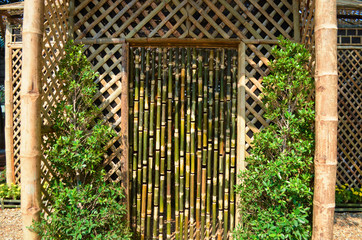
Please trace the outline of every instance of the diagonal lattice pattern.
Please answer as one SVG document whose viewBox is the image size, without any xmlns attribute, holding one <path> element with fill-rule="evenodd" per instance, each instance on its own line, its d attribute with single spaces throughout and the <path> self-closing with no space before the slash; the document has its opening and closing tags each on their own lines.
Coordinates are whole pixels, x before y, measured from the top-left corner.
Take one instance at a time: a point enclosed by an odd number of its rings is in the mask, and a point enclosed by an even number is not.
<svg viewBox="0 0 362 240">
<path fill-rule="evenodd" d="M 12 62 L 11 66 L 12 74 L 12 91 L 13 95 L 12 99 L 13 121 L 13 152 L 14 164 L 15 182 L 16 184 L 20 183 L 20 138 L 21 140 L 20 131 L 20 84 L 21 78 L 22 56 L 22 48 L 12 48 L 11 50 Z"/>
<path fill-rule="evenodd" d="M 231 39 L 276 39 L 276 36 L 282 35 L 287 38 L 292 38 L 294 34 L 293 23 L 293 1 L 289 0 L 219 0 L 170 0 L 160 1 L 144 0 L 140 1 L 132 0 L 88 0 L 82 1 L 76 0 L 75 5 L 75 29 L 77 39 L 88 38 L 96 39 L 101 38 L 194 38 L 200 39 L 205 38 L 212 39 L 216 38 Z"/>
<path fill-rule="evenodd" d="M 362 113 L 361 109 L 362 103 L 362 80 L 361 82 L 362 74 L 361 60 L 362 54 L 361 50 L 355 49 L 343 50 L 339 49 L 338 54 L 339 85 L 338 94 L 338 112 L 339 116 L 338 133 L 338 159 L 337 182 L 339 185 L 348 184 L 353 187 L 358 188 L 362 187 L 362 148 L 361 144 L 362 136 Z"/>
<path fill-rule="evenodd" d="M 268 69 L 269 62 L 272 58 L 269 49 L 272 47 L 269 45 L 258 45 L 248 44 L 246 50 L 246 76 L 245 91 L 246 93 L 245 98 L 246 110 L 245 108 L 246 123 L 245 130 L 246 134 L 245 139 L 246 140 L 245 144 L 246 156 L 248 156 L 251 149 L 254 134 L 258 132 L 269 124 L 269 120 L 265 119 L 263 116 L 264 113 L 263 106 L 261 99 L 262 87 L 262 78 L 268 75 L 270 70 Z"/>
</svg>

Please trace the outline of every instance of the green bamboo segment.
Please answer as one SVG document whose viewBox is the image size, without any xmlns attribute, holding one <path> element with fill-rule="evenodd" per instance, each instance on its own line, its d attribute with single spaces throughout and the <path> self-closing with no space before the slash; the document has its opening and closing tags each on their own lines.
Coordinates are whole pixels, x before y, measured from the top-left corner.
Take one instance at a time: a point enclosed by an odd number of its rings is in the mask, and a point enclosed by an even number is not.
<svg viewBox="0 0 362 240">
<path fill-rule="evenodd" d="M 153 235 L 153 239 L 158 239 L 159 216 L 159 212 L 160 188 L 160 168 L 161 146 L 161 110 L 162 106 L 161 96 L 162 92 L 161 89 L 162 85 L 161 74 L 161 49 L 158 52 L 158 72 L 156 98 L 156 132 L 155 155 L 155 173 L 154 196 L 154 208 Z"/>
<path fill-rule="evenodd" d="M 191 174 L 190 170 L 191 166 L 191 114 L 191 49 L 187 48 L 187 54 L 186 77 L 186 103 L 187 113 L 186 124 L 186 169 L 185 196 L 185 230 L 184 235 L 185 233 L 185 239 L 188 235 L 189 222 L 190 210 L 190 182 Z"/>
<path fill-rule="evenodd" d="M 165 173 L 166 151 L 166 146 L 165 142 L 166 138 L 166 130 L 167 116 L 166 118 L 167 110 L 167 82 L 168 78 L 167 65 L 167 49 L 163 49 L 162 70 L 162 97 L 161 102 L 162 100 L 161 121 L 161 152 L 160 175 L 160 194 L 159 211 L 160 215 L 159 220 L 159 239 L 163 239 L 164 231 L 164 216 L 165 210 L 164 206 L 165 202 Z"/>
<path fill-rule="evenodd" d="M 221 57 L 221 65 L 220 88 L 220 115 L 219 148 L 219 168 L 218 201 L 218 206 L 219 210 L 218 219 L 218 224 L 219 228 L 218 233 L 218 239 L 222 238 L 223 208 L 224 176 L 224 172 L 225 152 L 225 112 L 226 108 L 225 106 L 226 102 L 225 87 L 225 80 L 224 76 L 225 68 L 225 52 L 226 51 L 222 50 Z"/>
<path fill-rule="evenodd" d="M 172 168 L 171 163 L 172 165 L 172 140 L 173 136 L 172 129 L 172 117 L 173 85 L 173 73 L 172 50 L 169 51 L 168 68 L 168 76 L 167 91 L 168 95 L 167 102 L 167 179 L 167 196 L 166 200 L 167 204 L 167 208 L 166 221 L 167 225 L 166 229 L 167 239 L 171 239 L 171 221 L 172 215 L 171 210 L 172 212 L 171 205 L 171 193 L 172 181 L 171 183 Z"/>
<path fill-rule="evenodd" d="M 180 217 L 180 206 L 179 202 L 180 194 L 180 132 L 179 128 L 180 120 L 180 80 L 179 57 L 179 47 L 175 51 L 175 59 L 174 63 L 175 67 L 175 91 L 174 99 L 175 105 L 174 135 L 174 142 L 175 176 L 175 235 L 176 239 L 180 239 L 180 229 L 179 225 Z"/>
<path fill-rule="evenodd" d="M 151 83 L 150 94 L 150 99 L 149 122 L 149 144 L 148 155 L 148 174 L 147 197 L 147 209 L 146 232 L 146 236 L 148 239 L 151 234 L 152 210 L 153 184 L 153 171 L 154 150 L 153 152 L 154 146 L 154 122 L 155 100 L 155 53 L 153 50 L 151 53 L 151 64 L 150 61 L 150 50 L 148 50 L 146 54 L 146 80 L 150 79 Z"/>
<path fill-rule="evenodd" d="M 230 157 L 231 145 L 230 147 L 231 141 L 231 125 L 230 127 L 231 119 L 231 107 L 232 109 L 231 100 L 231 78 L 232 80 L 231 71 L 231 52 L 229 49 L 227 52 L 227 65 L 226 88 L 226 101 L 225 124 L 225 160 L 224 183 L 224 219 L 223 217 L 224 222 L 223 233 L 224 239 L 226 239 L 228 230 L 229 202 L 229 192 L 230 184 L 229 186 L 230 174 Z"/>
<path fill-rule="evenodd" d="M 184 223 L 184 214 L 185 206 L 184 202 L 185 196 L 185 144 L 185 82 L 186 74 L 185 53 L 185 49 L 181 49 L 181 74 L 180 79 L 181 77 L 180 92 L 180 104 L 181 102 L 180 111 L 180 194 L 179 199 L 180 199 L 179 203 L 180 209 L 180 235 L 179 239 L 184 239 L 183 237 Z"/>
<path fill-rule="evenodd" d="M 200 230 L 202 233 L 201 222 L 201 198 L 202 190 L 201 192 L 202 176 L 202 121 L 203 101 L 203 89 L 202 66 L 202 52 L 200 49 L 199 52 L 197 62 L 198 66 L 197 77 L 197 94 L 198 92 L 197 99 L 197 113 L 198 111 L 197 118 L 197 151 L 196 155 L 197 159 L 197 170 L 196 174 L 197 178 L 197 185 L 196 206 L 196 239 L 199 240 L 201 236 Z"/>
<path fill-rule="evenodd" d="M 233 55 L 232 62 L 232 96 L 231 125 L 231 148 L 230 179 L 230 225 L 229 230 L 232 231 L 235 227 L 235 193 L 234 188 L 236 175 L 236 127 L 237 117 L 236 112 L 237 114 L 237 107 L 236 109 L 237 103 L 237 65 L 236 63 L 237 57 L 234 53 Z"/>
</svg>

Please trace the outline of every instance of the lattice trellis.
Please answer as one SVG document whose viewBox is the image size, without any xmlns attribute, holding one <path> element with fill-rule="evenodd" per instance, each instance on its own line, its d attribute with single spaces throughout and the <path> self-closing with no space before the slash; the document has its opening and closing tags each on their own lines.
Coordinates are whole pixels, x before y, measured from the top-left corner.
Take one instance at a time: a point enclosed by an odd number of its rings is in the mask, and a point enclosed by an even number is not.
<svg viewBox="0 0 362 240">
<path fill-rule="evenodd" d="M 20 82 L 21 78 L 22 56 L 22 48 L 11 48 L 10 50 L 12 59 L 12 63 L 11 68 L 12 72 L 11 77 L 12 75 L 12 90 L 13 96 L 12 101 L 12 105 L 13 117 L 12 115 L 13 123 L 13 152 L 14 164 L 15 182 L 18 183 L 20 182 L 20 124 Z"/>
<path fill-rule="evenodd" d="M 338 52 L 339 83 L 338 108 L 339 119 L 338 130 L 338 160 L 337 183 L 341 185 L 346 184 L 346 183 L 353 187 L 358 188 L 362 187 L 362 113 L 361 109 L 362 105 L 362 69 L 361 65 L 362 57 L 362 51 L 357 49 L 340 49 Z"/>
<path fill-rule="evenodd" d="M 262 77 L 267 76 L 270 70 L 268 69 L 269 62 L 272 58 L 271 53 L 267 50 L 272 47 L 269 45 L 258 45 L 248 44 L 246 50 L 246 81 L 245 85 L 246 97 L 245 101 L 246 107 L 245 111 L 246 121 L 246 128 L 245 132 L 246 134 L 245 138 L 246 142 L 245 144 L 246 156 L 248 156 L 251 148 L 252 147 L 253 135 L 258 132 L 269 124 L 269 120 L 266 120 L 263 116 L 264 112 L 260 94 L 262 93 Z"/>
<path fill-rule="evenodd" d="M 91 0 L 81 1 L 77 0 L 75 12 L 75 29 L 77 39 L 88 38 L 96 39 L 101 38 L 193 38 L 201 39 L 205 38 L 212 39 L 216 38 L 231 39 L 275 39 L 280 34 L 288 38 L 293 38 L 293 0 L 257 0 L 253 1 L 245 0 L 167 0 L 163 1 L 141 0 L 129 0 L 125 1 L 119 0 Z"/>
</svg>

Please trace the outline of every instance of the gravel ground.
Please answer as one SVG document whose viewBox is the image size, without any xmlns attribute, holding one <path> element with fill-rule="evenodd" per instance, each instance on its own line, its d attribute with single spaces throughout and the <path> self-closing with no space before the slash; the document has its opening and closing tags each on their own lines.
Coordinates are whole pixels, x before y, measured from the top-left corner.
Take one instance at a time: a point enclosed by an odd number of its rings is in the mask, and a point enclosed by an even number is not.
<svg viewBox="0 0 362 240">
<path fill-rule="evenodd" d="M 334 230 L 334 240 L 362 240 L 362 213 L 335 213 Z M 0 240 L 21 240 L 22 238 L 21 218 L 21 214 L 19 209 L 8 209 L 4 210 L 0 210 Z"/>
</svg>

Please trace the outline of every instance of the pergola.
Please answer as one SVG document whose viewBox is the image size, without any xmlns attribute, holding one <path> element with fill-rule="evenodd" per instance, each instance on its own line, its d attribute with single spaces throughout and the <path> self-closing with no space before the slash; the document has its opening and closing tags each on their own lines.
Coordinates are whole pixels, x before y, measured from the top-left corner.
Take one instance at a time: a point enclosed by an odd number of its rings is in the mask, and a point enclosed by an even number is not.
<svg viewBox="0 0 362 240">
<path fill-rule="evenodd" d="M 130 3 L 124 5 L 113 13 L 111 5 L 121 4 L 122 1 L 109 1 L 109 9 L 86 6 L 94 1 L 63 1 L 25 0 L 24 7 L 23 40 L 23 57 L 21 91 L 21 159 L 22 209 L 24 228 L 24 239 L 37 239 L 38 237 L 26 228 L 39 218 L 41 207 L 41 164 L 42 124 L 47 121 L 44 107 L 43 84 L 47 81 L 54 81 L 53 75 L 48 72 L 56 71 L 56 67 L 49 65 L 48 71 L 44 72 L 44 62 L 48 63 L 54 60 L 53 65 L 62 55 L 63 45 L 68 39 L 74 38 L 76 43 L 88 44 L 88 56 L 93 57 L 105 50 L 104 60 L 94 60 L 95 67 L 102 65 L 105 72 L 118 63 L 108 63 L 116 52 L 131 46 L 165 46 L 169 47 L 186 46 L 215 48 L 230 47 L 238 50 L 238 58 L 240 70 L 238 76 L 238 87 L 243 86 L 246 91 L 238 91 L 239 108 L 245 108 L 245 104 L 253 104 L 243 100 L 249 93 L 246 85 L 245 62 L 253 60 L 245 54 L 246 47 L 263 61 L 267 62 L 267 52 L 264 57 L 260 52 L 270 49 L 270 45 L 277 44 L 275 37 L 277 33 L 308 44 L 311 50 L 315 38 L 316 132 L 315 173 L 315 185 L 313 217 L 313 239 L 333 239 L 334 196 L 336 179 L 337 151 L 337 84 L 338 80 L 337 59 L 337 4 L 335 0 L 315 0 L 315 9 L 310 1 L 280 1 L 279 7 L 269 0 L 265 1 L 274 11 L 255 2 L 254 8 L 257 13 L 253 13 L 245 2 L 237 0 L 233 1 L 221 1 L 221 11 L 214 1 L 173 1 L 173 9 L 167 7 L 168 16 L 162 10 L 171 1 L 139 1 L 138 9 L 133 9 L 133 15 L 121 15 L 130 10 Z M 246 111 L 237 113 L 238 134 L 236 149 L 241 149 L 236 157 L 237 164 L 230 168 L 231 173 L 243 170 L 248 138 L 245 125 Z M 120 170 L 119 176 L 126 176 L 124 186 L 129 189 L 128 163 L 129 147 L 128 130 L 129 125 L 128 118 L 119 118 L 121 140 L 119 145 L 123 151 L 120 164 L 125 167 Z M 129 115 L 127 70 L 128 52 L 123 52 L 118 64 L 122 66 L 120 76 L 117 80 L 122 81 L 122 89 L 114 90 L 120 94 L 119 100 L 121 116 Z M 357 7 L 361 2 L 356 1 L 339 1 L 340 5 Z M 148 2 L 153 2 L 152 9 L 145 14 L 139 15 Z M 195 13 L 199 12 L 200 17 L 205 23 L 198 23 Z M 260 114 L 250 110 L 258 120 L 262 122 Z M 153 16 L 160 16 L 160 22 L 154 21 Z M 64 11 L 59 13 L 49 12 L 56 9 Z M 47 99 L 49 106 L 56 101 Z M 94 3 L 104 4 L 108 1 L 98 1 Z M 201 4 L 206 4 L 208 10 L 203 9 Z M 48 24 L 44 31 L 44 21 Z M 93 15 L 95 20 L 88 21 Z M 177 15 L 178 10 L 183 14 Z M 99 29 L 101 25 L 105 30 Z M 119 16 L 120 21 L 115 20 Z"/>
</svg>

